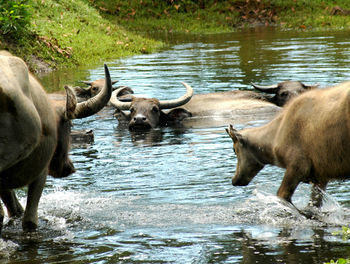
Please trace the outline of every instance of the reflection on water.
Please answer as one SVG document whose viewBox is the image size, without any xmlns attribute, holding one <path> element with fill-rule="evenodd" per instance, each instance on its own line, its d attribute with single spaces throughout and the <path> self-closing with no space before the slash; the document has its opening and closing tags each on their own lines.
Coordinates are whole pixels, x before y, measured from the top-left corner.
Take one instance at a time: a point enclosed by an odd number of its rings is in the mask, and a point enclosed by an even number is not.
<svg viewBox="0 0 350 264">
<path fill-rule="evenodd" d="M 78 172 L 66 179 L 55 179 L 49 178 L 40 203 L 39 214 L 39 231 L 32 237 L 27 237 L 20 229 L 20 222 L 8 223 L 4 229 L 4 237 L 0 241 L 0 263 L 320 263 L 341 257 L 350 256 L 349 243 L 331 233 L 350 222 L 349 182 L 334 182 L 328 187 L 320 220 L 309 220 L 281 202 L 275 195 L 283 176 L 283 170 L 267 165 L 247 187 L 232 187 L 231 182 L 236 162 L 231 140 L 226 134 L 223 123 L 213 127 L 160 128 L 144 132 L 130 132 L 113 118 L 113 108 L 106 107 L 103 111 L 92 117 L 81 120 L 74 120 L 74 129 L 93 129 L 95 133 L 95 144 L 72 147 L 71 155 Z M 176 98 L 184 93 L 180 81 L 186 81 L 199 93 L 240 89 L 251 89 L 250 82 L 266 85 L 289 79 L 300 80 L 306 83 L 319 83 L 323 87 L 349 79 L 350 49 L 349 32 L 325 33 L 297 33 L 258 30 L 228 34 L 196 36 L 192 35 L 164 35 L 170 46 L 158 53 L 137 56 L 108 63 L 113 79 L 119 79 L 119 85 L 129 85 L 137 94 L 162 99 Z M 75 84 L 82 79 L 92 80 L 102 78 L 104 73 L 102 66 L 90 70 L 78 69 L 42 77 L 46 87 L 56 88 L 64 84 Z M 298 208 L 304 208 L 309 200 L 310 186 L 301 183 L 292 199 Z M 248 120 L 234 119 L 234 127 L 259 126 L 267 121 L 256 116 Z"/>
</svg>

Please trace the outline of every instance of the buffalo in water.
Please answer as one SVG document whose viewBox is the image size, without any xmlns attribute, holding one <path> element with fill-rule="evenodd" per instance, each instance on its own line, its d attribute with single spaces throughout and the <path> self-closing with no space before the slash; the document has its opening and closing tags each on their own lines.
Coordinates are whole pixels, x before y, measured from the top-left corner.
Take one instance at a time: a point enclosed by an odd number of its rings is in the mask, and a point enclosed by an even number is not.
<svg viewBox="0 0 350 264">
<path fill-rule="evenodd" d="M 277 105 L 278 106 L 282 107 L 289 101 L 294 97 L 304 92 L 315 88 L 318 87 L 318 84 L 310 85 L 303 84 L 302 82 L 298 81 L 284 81 L 274 85 L 266 86 L 258 85 L 254 83 L 251 83 L 254 88 L 262 92 L 266 93 L 273 94 L 273 96 L 264 95 L 264 98 L 270 102 Z"/>
<path fill-rule="evenodd" d="M 254 84 L 256 89 L 263 90 L 269 93 L 275 93 L 274 97 L 251 91 L 232 91 L 193 95 L 193 89 L 187 84 L 183 83 L 186 88 L 186 94 L 178 99 L 172 100 L 160 101 L 154 98 L 138 98 L 133 96 L 119 97 L 119 93 L 124 91 L 123 87 L 113 92 L 110 102 L 118 111 L 116 116 L 120 122 L 128 122 L 129 129 L 139 129 L 152 128 L 180 122 L 189 125 L 200 120 L 202 125 L 210 126 L 219 125 L 228 120 L 234 118 L 246 118 L 249 116 L 264 119 L 271 119 L 280 108 L 278 107 L 283 105 L 294 96 L 314 87 L 305 85 L 300 82 L 292 81 L 287 81 L 274 86 L 267 87 L 259 86 Z M 165 109 L 172 109 L 168 112 L 162 111 Z M 193 117 L 191 120 L 187 117 Z M 123 112 L 128 110 L 129 113 Z"/>
<path fill-rule="evenodd" d="M 97 95 L 103 88 L 105 84 L 105 79 L 97 79 L 99 80 L 91 81 L 83 81 L 81 82 L 89 86 L 86 88 L 78 87 L 80 86 L 73 87 L 73 91 L 74 90 L 77 97 L 78 102 L 80 102 L 85 101 Z M 113 85 L 119 81 L 113 79 L 112 84 Z"/>
<path fill-rule="evenodd" d="M 73 173 L 75 169 L 68 155 L 70 140 L 71 120 L 91 116 L 103 108 L 109 101 L 112 91 L 112 86 L 108 69 L 105 64 L 105 84 L 103 90 L 96 96 L 82 103 L 78 103 L 73 91 L 69 87 L 65 87 L 67 95 L 66 102 L 50 100 L 41 85 L 29 71 L 24 61 L 3 50 L 0 54 L 0 188 L 0 196 L 7 209 L 9 217 L 18 217 L 23 215 L 22 226 L 24 231 L 34 231 L 37 227 L 38 218 L 37 213 L 38 205 L 45 183 L 47 175 L 59 178 L 65 177 Z M 14 190 L 28 185 L 27 203 L 24 211 L 16 196 Z M 0 233 L 4 216 L 4 212 L 0 204 Z"/>
<path fill-rule="evenodd" d="M 239 131 L 235 130 L 232 125 L 226 130 L 233 141 L 234 149 L 238 160 L 235 174 L 231 181 L 234 186 L 247 186 L 251 181 L 266 164 L 271 164 L 286 169 L 283 180 L 276 195 L 290 203 L 294 192 L 300 182 L 313 183 L 311 199 L 309 205 L 319 207 L 323 203 L 319 190 L 325 190 L 329 181 L 349 179 L 350 175 L 350 143 L 349 139 L 350 131 L 350 82 L 346 82 L 336 86 L 324 89 L 318 89 L 306 92 L 292 100 L 272 121 L 262 127 L 249 128 Z"/>
</svg>

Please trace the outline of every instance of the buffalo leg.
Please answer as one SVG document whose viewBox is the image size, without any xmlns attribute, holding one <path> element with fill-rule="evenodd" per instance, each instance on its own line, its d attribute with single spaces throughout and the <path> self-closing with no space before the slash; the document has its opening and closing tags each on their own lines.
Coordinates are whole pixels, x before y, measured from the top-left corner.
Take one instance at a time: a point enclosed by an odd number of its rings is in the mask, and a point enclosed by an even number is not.
<svg viewBox="0 0 350 264">
<path fill-rule="evenodd" d="M 3 227 L 4 213 L 1 203 L 0 204 L 0 235 L 1 237 L 2 227 Z"/>
<path fill-rule="evenodd" d="M 313 207 L 315 207 L 320 208 L 322 205 L 322 194 L 321 190 L 323 191 L 326 189 L 327 183 L 323 183 L 325 184 L 313 184 L 312 188 L 310 202 L 309 200 L 308 206 Z"/>
<path fill-rule="evenodd" d="M 23 230 L 26 232 L 32 232 L 36 230 L 38 222 L 38 215 L 37 213 L 39 201 L 45 184 L 46 180 L 47 171 L 45 169 L 44 172 L 33 182 L 28 186 L 27 202 L 22 223 Z"/>
<path fill-rule="evenodd" d="M 285 200 L 290 203 L 292 203 L 291 198 L 300 181 L 298 177 L 295 177 L 296 173 L 296 172 L 292 167 L 291 169 L 287 168 L 284 177 L 280 186 L 277 193 L 277 196 Z"/>
<path fill-rule="evenodd" d="M 0 192 L 0 196 L 6 207 L 8 212 L 9 217 L 20 217 L 23 213 L 23 209 L 20 203 L 19 203 L 15 193 L 14 190 L 3 190 Z"/>
</svg>

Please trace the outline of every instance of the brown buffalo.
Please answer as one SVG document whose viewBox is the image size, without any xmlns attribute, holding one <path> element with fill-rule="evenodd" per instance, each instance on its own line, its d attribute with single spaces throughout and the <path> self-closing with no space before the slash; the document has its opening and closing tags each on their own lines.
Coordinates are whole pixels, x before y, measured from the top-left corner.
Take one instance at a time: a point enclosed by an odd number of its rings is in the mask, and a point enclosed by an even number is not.
<svg viewBox="0 0 350 264">
<path fill-rule="evenodd" d="M 232 120 L 234 116 L 259 115 L 262 113 L 269 113 L 267 118 L 271 119 L 274 114 L 279 111 L 279 107 L 267 101 L 263 95 L 250 91 L 232 91 L 193 95 L 193 91 L 191 87 L 184 83 L 187 90 L 186 94 L 178 99 L 166 101 L 160 101 L 156 99 L 140 98 L 129 96 L 129 100 L 119 98 L 119 93 L 124 89 L 119 89 L 113 92 L 110 102 L 112 106 L 116 107 L 119 112 L 116 116 L 120 122 L 127 121 L 130 129 L 139 128 L 153 128 L 159 126 L 180 122 L 189 126 L 195 121 L 197 126 L 200 119 L 201 125 L 207 126 L 218 125 L 222 124 L 223 120 Z M 173 108 L 167 113 L 161 109 L 169 109 Z M 126 114 L 123 110 L 129 110 L 131 114 Z"/>
<path fill-rule="evenodd" d="M 266 93 L 274 94 L 274 96 L 264 96 L 265 99 L 272 103 L 282 107 L 283 106 L 291 99 L 296 96 L 304 92 L 314 88 L 318 87 L 318 84 L 310 85 L 306 85 L 301 82 L 297 81 L 286 81 L 276 84 L 268 86 L 263 86 L 252 83 L 253 87 L 258 90 L 263 92 Z"/>
<path fill-rule="evenodd" d="M 105 66 L 106 83 L 104 89 L 95 97 L 82 103 L 77 103 L 74 93 L 70 88 L 66 86 L 67 99 L 65 103 L 49 100 L 41 85 L 29 71 L 23 60 L 6 52 L 0 52 L 0 196 L 7 209 L 9 217 L 17 217 L 23 215 L 23 209 L 16 197 L 14 189 L 28 186 L 27 202 L 22 221 L 24 231 L 34 231 L 37 226 L 37 209 L 47 175 L 59 178 L 66 177 L 75 171 L 74 166 L 68 156 L 70 136 L 71 120 L 77 118 L 83 118 L 94 114 L 104 107 L 110 99 L 112 86 L 107 66 Z M 0 230 L 1 232 L 4 213 L 0 204 Z"/>
<path fill-rule="evenodd" d="M 247 186 L 257 173 L 267 164 L 275 165 L 286 169 L 284 177 L 277 193 L 279 197 L 291 203 L 291 197 L 300 182 L 313 183 L 312 205 L 321 206 L 321 201 L 314 194 L 319 188 L 324 190 L 330 180 L 339 179 L 348 179 L 350 175 L 350 143 L 349 139 L 350 133 L 350 82 L 346 82 L 337 86 L 325 89 L 319 89 L 306 92 L 292 100 L 273 120 L 264 126 L 236 131 L 231 125 L 226 131 L 233 140 L 234 148 L 238 161 L 235 175 L 232 180 L 232 184 L 236 186 Z"/>
<path fill-rule="evenodd" d="M 105 79 L 97 79 L 99 80 L 91 81 L 92 82 L 87 81 L 83 81 L 81 82 L 89 86 L 87 88 L 83 88 L 78 86 L 74 87 L 73 88 L 76 94 L 78 102 L 81 102 L 89 99 L 93 97 L 99 93 L 101 91 L 105 84 Z M 119 81 L 112 81 L 112 85 L 114 85 L 114 84 Z"/>
</svg>

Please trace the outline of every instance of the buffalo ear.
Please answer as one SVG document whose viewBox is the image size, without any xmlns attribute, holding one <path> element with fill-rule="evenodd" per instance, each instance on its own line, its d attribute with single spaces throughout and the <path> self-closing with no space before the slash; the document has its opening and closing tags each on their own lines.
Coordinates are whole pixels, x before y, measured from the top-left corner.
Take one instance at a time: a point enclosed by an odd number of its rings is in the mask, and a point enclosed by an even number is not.
<svg viewBox="0 0 350 264">
<path fill-rule="evenodd" d="M 73 89 L 76 95 L 80 97 L 91 96 L 90 90 L 89 89 L 85 89 L 78 86 L 74 87 L 73 88 Z"/>
<path fill-rule="evenodd" d="M 118 121 L 119 122 L 129 122 L 131 118 L 131 115 L 124 112 L 122 110 L 116 109 L 113 115 Z"/>
<path fill-rule="evenodd" d="M 166 114 L 167 116 L 167 120 L 170 122 L 177 122 L 181 121 L 186 118 L 188 117 L 192 117 L 192 114 L 188 111 L 182 108 L 177 108 L 172 110 Z"/>
<path fill-rule="evenodd" d="M 236 129 L 235 130 L 231 124 L 228 126 L 229 127 L 225 129 L 228 135 L 230 136 L 234 143 L 235 143 L 239 140 L 242 139 L 242 136 Z"/>
</svg>

